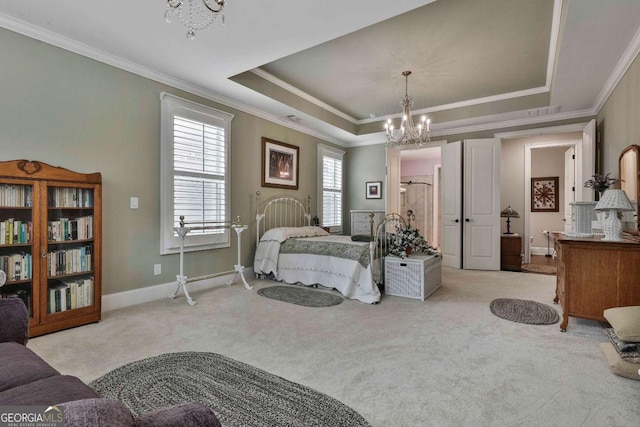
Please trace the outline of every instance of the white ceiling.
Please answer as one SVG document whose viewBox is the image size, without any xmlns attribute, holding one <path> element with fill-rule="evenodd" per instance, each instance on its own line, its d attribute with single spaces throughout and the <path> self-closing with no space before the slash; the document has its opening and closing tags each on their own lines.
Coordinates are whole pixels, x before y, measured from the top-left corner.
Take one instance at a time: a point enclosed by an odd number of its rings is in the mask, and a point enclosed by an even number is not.
<svg viewBox="0 0 640 427">
<path fill-rule="evenodd" d="M 399 99 L 404 93 L 403 69 L 412 70 L 408 93 L 416 98 L 412 111 L 424 111 L 434 118 L 433 136 L 538 123 L 594 115 L 640 49 L 640 0 L 367 0 L 279 0 L 275 2 L 239 0 L 227 0 L 225 26 L 218 21 L 191 41 L 185 37 L 186 28 L 178 22 L 168 24 L 164 22 L 165 1 L 95 0 L 17 1 L 0 2 L 0 26 L 188 91 L 347 147 L 383 141 L 381 121 L 400 113 Z M 297 123 L 286 118 L 291 114 L 301 118 Z"/>
</svg>

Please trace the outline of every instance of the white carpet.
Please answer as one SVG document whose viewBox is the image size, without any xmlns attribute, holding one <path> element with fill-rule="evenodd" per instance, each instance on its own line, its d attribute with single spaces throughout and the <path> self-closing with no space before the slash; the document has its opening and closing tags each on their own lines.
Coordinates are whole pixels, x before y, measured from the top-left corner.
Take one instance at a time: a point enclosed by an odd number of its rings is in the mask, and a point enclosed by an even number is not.
<svg viewBox="0 0 640 427">
<path fill-rule="evenodd" d="M 567 333 L 560 333 L 558 325 L 526 325 L 503 320 L 490 313 L 489 304 L 495 297 L 528 299 L 554 306 L 555 276 L 507 272 L 486 272 L 443 269 L 443 286 L 425 301 L 385 296 L 377 306 L 348 300 L 337 306 L 325 308 L 308 308 L 257 296 L 256 290 L 275 282 L 253 281 L 254 292 L 237 285 L 197 293 L 197 306 L 188 306 L 183 298 L 154 302 L 105 313 L 102 322 L 32 339 L 28 346 L 63 373 L 76 375 L 88 382 L 125 363 L 167 352 L 206 351 L 224 355 L 326 393 L 353 408 L 375 426 L 609 426 L 636 425 L 640 419 L 640 382 L 611 375 L 597 343 L 606 341 L 600 322 L 570 318 Z"/>
</svg>

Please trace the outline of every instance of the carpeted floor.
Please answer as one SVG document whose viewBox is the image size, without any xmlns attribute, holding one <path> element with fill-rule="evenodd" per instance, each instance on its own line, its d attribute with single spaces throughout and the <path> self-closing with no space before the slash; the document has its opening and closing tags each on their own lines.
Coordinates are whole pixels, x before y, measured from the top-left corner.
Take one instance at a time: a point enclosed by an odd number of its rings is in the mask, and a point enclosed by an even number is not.
<svg viewBox="0 0 640 427">
<path fill-rule="evenodd" d="M 425 301 L 385 296 L 377 306 L 346 299 L 337 306 L 315 309 L 263 298 L 255 291 L 277 283 L 253 280 L 254 292 L 236 284 L 194 293 L 199 304 L 190 307 L 183 298 L 167 299 L 105 313 L 101 322 L 30 339 L 28 346 L 62 373 L 76 375 L 87 383 L 124 364 L 170 352 L 211 352 L 223 355 L 331 396 L 358 412 L 374 427 L 437 426 L 538 426 L 589 427 L 637 425 L 640 415 L 640 382 L 612 375 L 598 344 L 607 340 L 600 322 L 571 318 L 565 333 L 560 332 L 558 324 L 534 326 L 506 321 L 493 315 L 488 306 L 495 298 L 518 298 L 540 302 L 560 310 L 552 301 L 555 294 L 555 277 L 550 275 L 442 269 L 442 286 Z"/>
</svg>

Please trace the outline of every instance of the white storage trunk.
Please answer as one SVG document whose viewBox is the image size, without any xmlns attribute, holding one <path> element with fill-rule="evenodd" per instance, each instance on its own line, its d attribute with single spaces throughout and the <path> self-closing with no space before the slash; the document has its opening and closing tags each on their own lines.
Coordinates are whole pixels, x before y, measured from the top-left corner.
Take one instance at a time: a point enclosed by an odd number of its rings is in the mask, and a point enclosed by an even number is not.
<svg viewBox="0 0 640 427">
<path fill-rule="evenodd" d="M 416 253 L 404 259 L 390 256 L 385 257 L 385 294 L 425 300 L 430 295 L 441 285 L 441 257 L 439 256 Z"/>
</svg>

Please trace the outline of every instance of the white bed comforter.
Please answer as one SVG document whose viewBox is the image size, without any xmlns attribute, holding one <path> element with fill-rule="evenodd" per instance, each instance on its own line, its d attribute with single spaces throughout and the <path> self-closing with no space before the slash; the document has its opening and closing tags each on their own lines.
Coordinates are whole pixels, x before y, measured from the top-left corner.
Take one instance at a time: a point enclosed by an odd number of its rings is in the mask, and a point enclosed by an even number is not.
<svg viewBox="0 0 640 427">
<path fill-rule="evenodd" d="M 254 273 L 259 274 L 273 274 L 276 280 L 283 281 L 287 283 L 301 283 L 308 286 L 318 284 L 327 287 L 336 289 L 346 297 L 368 303 L 375 303 L 380 301 L 380 292 L 373 280 L 371 263 L 367 263 L 367 268 L 357 261 L 329 255 L 280 253 L 280 246 L 287 238 L 304 238 L 304 240 L 334 242 L 353 245 L 369 247 L 369 242 L 352 242 L 350 236 L 332 236 L 319 227 L 298 227 L 296 228 L 282 228 L 269 230 L 261 237 L 254 259 Z"/>
</svg>

